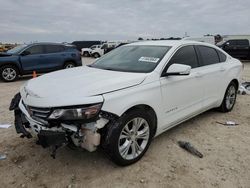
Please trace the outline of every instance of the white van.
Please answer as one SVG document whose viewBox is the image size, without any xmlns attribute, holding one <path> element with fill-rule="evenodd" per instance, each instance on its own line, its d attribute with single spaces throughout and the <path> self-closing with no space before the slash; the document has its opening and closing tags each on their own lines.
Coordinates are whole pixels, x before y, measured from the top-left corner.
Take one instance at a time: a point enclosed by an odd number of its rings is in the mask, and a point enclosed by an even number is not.
<svg viewBox="0 0 250 188">
<path fill-rule="evenodd" d="M 215 40 L 214 36 L 206 36 L 202 37 L 186 37 L 181 40 L 188 40 L 200 42 L 205 42 L 211 44 L 215 44 Z"/>
</svg>

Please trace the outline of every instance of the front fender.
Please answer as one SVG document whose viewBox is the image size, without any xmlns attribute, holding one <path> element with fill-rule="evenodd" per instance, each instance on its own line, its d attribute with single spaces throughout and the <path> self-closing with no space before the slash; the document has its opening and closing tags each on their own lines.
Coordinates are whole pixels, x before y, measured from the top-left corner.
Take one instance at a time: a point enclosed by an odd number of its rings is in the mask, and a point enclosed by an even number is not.
<svg viewBox="0 0 250 188">
<path fill-rule="evenodd" d="M 19 70 L 21 74 L 22 72 L 22 66 L 19 59 L 20 59 L 19 56 L 13 55 L 14 56 L 0 57 L 0 67 L 6 65 L 11 65 L 16 66 Z"/>
<path fill-rule="evenodd" d="M 103 94 L 104 101 L 102 109 L 103 110 L 117 115 L 120 116 L 124 113 L 129 109 L 135 106 L 140 105 L 146 105 L 151 107 L 156 113 L 156 114 L 160 114 L 161 110 L 161 98 L 160 83 L 156 81 L 151 83 L 142 85 L 138 85 L 136 86 L 105 94 Z"/>
</svg>

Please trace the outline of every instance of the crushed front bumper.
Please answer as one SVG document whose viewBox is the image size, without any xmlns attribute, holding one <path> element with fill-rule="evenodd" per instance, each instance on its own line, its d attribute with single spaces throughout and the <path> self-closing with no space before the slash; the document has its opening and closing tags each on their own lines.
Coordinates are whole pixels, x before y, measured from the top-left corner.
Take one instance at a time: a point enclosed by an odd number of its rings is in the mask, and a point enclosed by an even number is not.
<svg viewBox="0 0 250 188">
<path fill-rule="evenodd" d="M 15 126 L 17 134 L 22 134 L 21 137 L 31 138 L 32 133 L 38 137 L 37 143 L 45 148 L 50 147 L 52 148 L 52 152 L 51 156 L 55 158 L 55 153 L 56 149 L 62 146 L 69 144 L 73 144 L 77 147 L 80 147 L 87 150 L 91 152 L 96 150 L 100 144 L 101 138 L 100 128 L 101 130 L 110 120 L 109 113 L 102 112 L 102 114 L 92 122 L 71 123 L 70 122 L 66 123 L 58 122 L 52 125 L 48 121 L 47 123 L 41 122 L 31 116 L 29 112 L 29 108 L 24 104 L 21 97 L 18 92 L 12 100 L 9 110 L 14 110 L 15 116 Z M 31 132 L 27 131 L 31 129 Z"/>
<path fill-rule="evenodd" d="M 19 105 L 21 101 L 21 97 L 19 92 L 18 94 L 16 94 L 12 100 L 10 105 L 9 110 L 14 110 L 15 120 L 15 127 L 17 134 L 21 134 L 22 138 L 26 137 L 28 138 L 32 138 L 32 134 L 26 129 L 31 129 L 37 134 L 38 138 L 38 143 L 45 148 L 50 146 L 54 146 L 58 147 L 62 145 L 67 143 L 66 134 L 64 131 L 57 130 L 51 131 L 53 130 L 49 130 L 41 125 L 40 123 L 36 121 L 31 118 L 26 110 L 23 105 Z M 22 109 L 19 108 L 21 107 Z"/>
</svg>

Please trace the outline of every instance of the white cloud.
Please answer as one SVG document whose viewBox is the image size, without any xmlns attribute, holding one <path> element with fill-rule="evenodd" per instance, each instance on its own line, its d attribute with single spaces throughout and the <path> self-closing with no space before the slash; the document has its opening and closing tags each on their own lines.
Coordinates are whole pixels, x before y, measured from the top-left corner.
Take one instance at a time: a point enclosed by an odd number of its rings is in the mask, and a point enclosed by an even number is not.
<svg viewBox="0 0 250 188">
<path fill-rule="evenodd" d="M 0 15 L 1 19 L 0 26 L 0 41 L 13 42 L 46 41 L 56 41 L 61 42 L 66 41 L 71 42 L 74 40 L 94 40 L 99 39 L 104 40 L 133 39 L 137 39 L 138 37 L 151 38 L 178 36 L 182 37 L 186 31 L 190 35 L 197 36 L 207 34 L 250 34 L 250 10 L 249 12 L 250 1 L 220 0 L 221 1 L 213 0 L 202 0 L 198 1 L 192 0 L 187 1 L 179 0 L 174 1 L 166 0 L 125 0 L 107 0 L 103 1 L 83 0 L 45 0 L 41 1 L 25 0 L 0 0 Z"/>
</svg>

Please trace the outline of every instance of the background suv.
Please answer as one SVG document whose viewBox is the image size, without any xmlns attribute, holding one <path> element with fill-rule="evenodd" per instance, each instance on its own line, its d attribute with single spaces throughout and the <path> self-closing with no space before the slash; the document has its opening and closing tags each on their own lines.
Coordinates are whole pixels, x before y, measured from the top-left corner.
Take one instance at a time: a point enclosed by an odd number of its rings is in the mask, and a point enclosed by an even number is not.
<svg viewBox="0 0 250 188">
<path fill-rule="evenodd" d="M 81 56 L 78 50 L 72 45 L 61 44 L 55 43 L 35 43 L 28 45 L 20 45 L 10 50 L 5 53 L 0 53 L 0 78 L 7 82 L 13 81 L 17 79 L 19 75 L 23 75 L 30 74 L 34 71 L 38 73 L 43 73 L 57 70 L 67 68 L 71 68 L 77 66 L 81 66 L 82 64 L 81 60 Z"/>
</svg>

